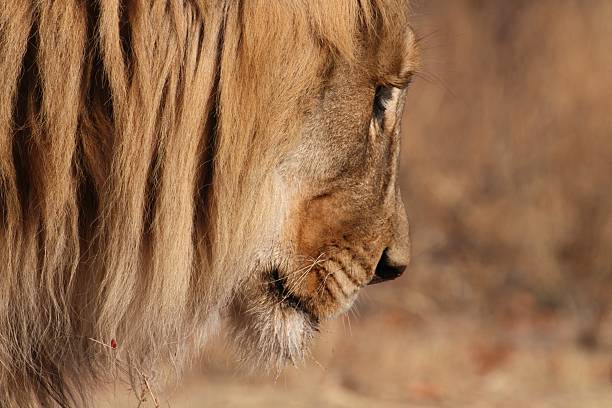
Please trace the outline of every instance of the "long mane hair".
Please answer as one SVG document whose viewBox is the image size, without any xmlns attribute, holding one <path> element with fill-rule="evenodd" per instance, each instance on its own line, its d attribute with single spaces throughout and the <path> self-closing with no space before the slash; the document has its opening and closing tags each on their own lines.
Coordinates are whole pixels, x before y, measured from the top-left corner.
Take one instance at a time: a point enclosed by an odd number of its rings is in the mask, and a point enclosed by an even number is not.
<svg viewBox="0 0 612 408">
<path fill-rule="evenodd" d="M 0 406 L 69 405 L 83 399 L 85 385 L 105 377 L 117 362 L 117 352 L 140 372 L 160 361 L 171 361 L 178 366 L 201 344 L 210 324 L 240 279 L 248 260 L 243 258 L 273 193 L 257 183 L 270 167 L 268 149 L 287 142 L 278 135 L 292 132 L 291 117 L 302 85 L 277 76 L 271 67 L 282 63 L 287 74 L 304 82 L 320 74 L 301 54 L 353 60 L 360 31 L 383 27 L 392 14 L 403 12 L 403 0 L 328 1 L 208 0 L 172 1 L 167 0 L 31 1 L 5 1 L 0 9 L 0 271 Z M 269 100 L 280 97 L 285 108 L 270 107 Z"/>
</svg>

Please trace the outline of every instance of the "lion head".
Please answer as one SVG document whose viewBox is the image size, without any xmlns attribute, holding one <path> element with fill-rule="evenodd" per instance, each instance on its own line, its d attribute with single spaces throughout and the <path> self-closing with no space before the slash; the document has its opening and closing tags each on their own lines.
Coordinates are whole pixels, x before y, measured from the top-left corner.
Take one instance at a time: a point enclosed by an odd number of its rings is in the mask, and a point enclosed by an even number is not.
<svg viewBox="0 0 612 408">
<path fill-rule="evenodd" d="M 370 283 L 393 279 L 403 273 L 409 258 L 408 227 L 398 185 L 399 130 L 405 91 L 417 66 L 416 40 L 409 26 L 406 0 L 361 0 L 352 2 L 235 0 L 148 1 L 140 0 L 10 2 L 0 10 L 0 95 L 5 102 L 0 108 L 0 262 L 4 279 L 0 285 L 0 406 L 84 404 L 87 385 L 106 377 L 120 363 L 130 375 L 141 375 L 172 359 L 174 368 L 198 352 L 220 319 L 230 319 L 239 349 L 254 362 L 274 368 L 302 358 L 318 325 L 350 308 L 360 290 Z"/>
<path fill-rule="evenodd" d="M 408 228 L 397 179 L 400 122 L 405 91 L 415 69 L 414 37 L 408 26 L 400 3 L 387 2 L 377 11 L 359 9 L 356 1 L 355 18 L 344 33 L 325 33 L 325 29 L 334 30 L 332 19 L 343 12 L 314 8 L 305 12 L 315 21 L 301 21 L 301 16 L 277 10 L 261 10 L 256 7 L 243 14 L 241 25 L 250 26 L 277 27 L 274 33 L 267 31 L 238 38 L 226 38 L 227 47 L 239 51 L 228 56 L 235 61 L 232 84 L 241 84 L 221 95 L 220 104 L 232 106 L 247 97 L 257 95 L 258 107 L 240 116 L 246 120 L 221 125 L 222 132 L 241 138 L 245 134 L 238 129 L 251 122 L 251 142 L 246 150 L 236 151 L 236 140 L 225 146 L 230 161 L 245 161 L 238 167 L 246 169 L 223 196 L 222 212 L 233 207 L 232 202 L 241 202 L 242 219 L 245 236 L 234 242 L 239 245 L 232 253 L 242 257 L 236 270 L 242 274 L 232 303 L 241 350 L 259 362 L 281 366 L 288 360 L 300 359 L 312 334 L 321 322 L 348 310 L 361 288 L 371 282 L 391 279 L 400 275 L 408 263 L 409 249 Z M 225 226 L 226 231 L 241 229 Z"/>
</svg>

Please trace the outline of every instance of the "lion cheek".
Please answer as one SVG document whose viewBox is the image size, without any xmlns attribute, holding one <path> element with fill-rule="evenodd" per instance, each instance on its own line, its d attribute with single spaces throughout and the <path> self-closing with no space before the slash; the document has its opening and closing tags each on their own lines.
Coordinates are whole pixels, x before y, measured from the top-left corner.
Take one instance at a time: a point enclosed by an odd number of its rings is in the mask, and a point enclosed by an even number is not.
<svg viewBox="0 0 612 408">
<path fill-rule="evenodd" d="M 292 218 L 295 222 L 296 227 L 294 231 L 296 246 L 296 252 L 302 255 L 312 257 L 316 259 L 327 246 L 336 241 L 343 235 L 344 231 L 350 229 L 350 218 L 347 213 L 338 197 L 328 196 L 307 200 Z"/>
</svg>

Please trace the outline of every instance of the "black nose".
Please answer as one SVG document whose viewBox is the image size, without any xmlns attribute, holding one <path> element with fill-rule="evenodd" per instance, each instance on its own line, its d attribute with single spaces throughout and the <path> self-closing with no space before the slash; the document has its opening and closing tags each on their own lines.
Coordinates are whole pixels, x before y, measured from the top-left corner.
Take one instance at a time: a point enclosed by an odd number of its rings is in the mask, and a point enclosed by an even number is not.
<svg viewBox="0 0 612 408">
<path fill-rule="evenodd" d="M 408 265 L 402 264 L 397 264 L 392 261 L 389 256 L 387 248 L 383 253 L 376 267 L 375 274 L 369 284 L 375 284 L 395 279 L 402 275 Z"/>
</svg>

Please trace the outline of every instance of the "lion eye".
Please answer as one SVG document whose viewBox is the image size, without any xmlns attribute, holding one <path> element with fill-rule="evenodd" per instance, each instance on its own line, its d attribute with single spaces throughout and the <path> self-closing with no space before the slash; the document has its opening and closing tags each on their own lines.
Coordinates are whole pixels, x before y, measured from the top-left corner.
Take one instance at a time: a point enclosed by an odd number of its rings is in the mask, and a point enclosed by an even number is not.
<svg viewBox="0 0 612 408">
<path fill-rule="evenodd" d="M 373 106 L 373 115 L 378 118 L 383 115 L 387 108 L 387 102 L 392 98 L 392 92 L 391 88 L 383 86 L 377 86 L 375 92 Z"/>
</svg>

